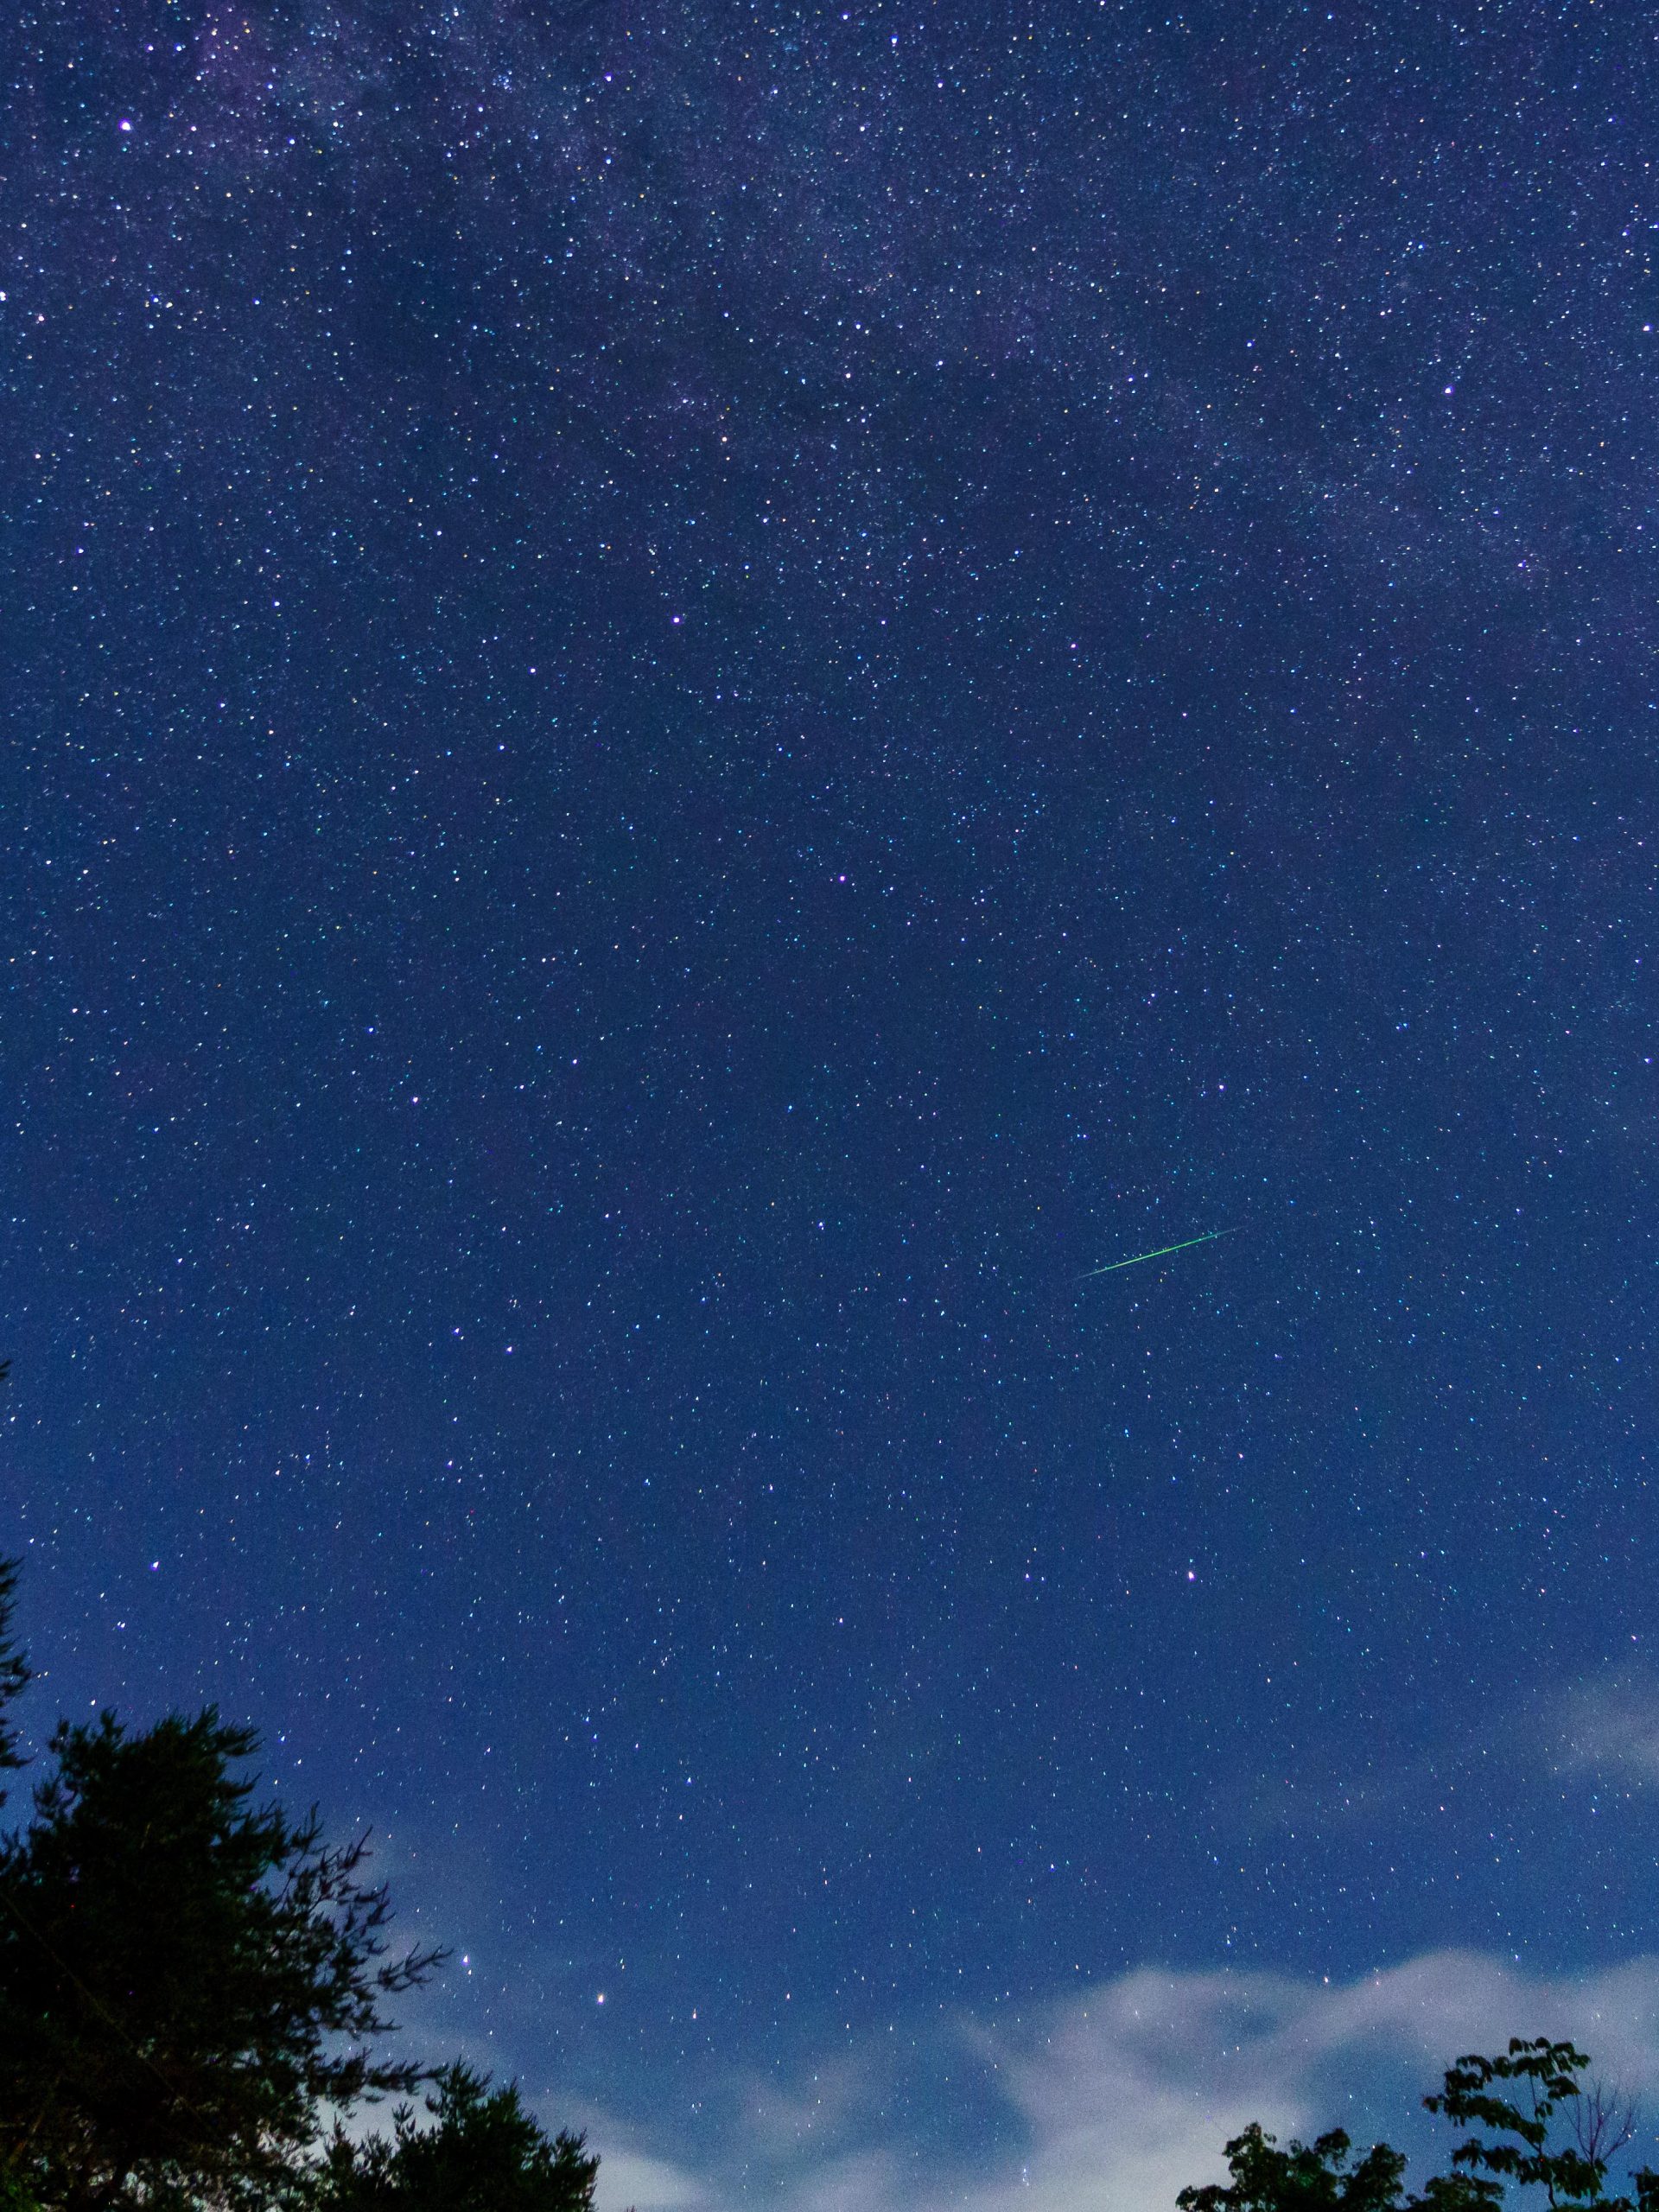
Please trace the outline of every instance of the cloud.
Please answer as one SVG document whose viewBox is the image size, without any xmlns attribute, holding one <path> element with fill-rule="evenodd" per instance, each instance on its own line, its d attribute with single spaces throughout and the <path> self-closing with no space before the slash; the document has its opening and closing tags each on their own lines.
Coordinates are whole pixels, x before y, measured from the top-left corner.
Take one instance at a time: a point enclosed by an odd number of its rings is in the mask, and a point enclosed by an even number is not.
<svg viewBox="0 0 1659 2212">
<path fill-rule="evenodd" d="M 629 2151 L 607 2152 L 605 2210 L 741 2203 L 784 2212 L 1172 2212 L 1179 2189 L 1222 2176 L 1222 2144 L 1254 2118 L 1283 2137 L 1343 2124 L 1364 2145 L 1382 2135 L 1444 2162 L 1450 2139 L 1421 2113 L 1420 2096 L 1459 2051 L 1503 2047 L 1511 2034 L 1548 2033 L 1577 2040 L 1606 2076 L 1640 2091 L 1659 2086 L 1659 1957 L 1592 1975 L 1539 1978 L 1484 1954 L 1437 1952 L 1344 1985 L 1306 1981 L 1267 1972 L 1131 1973 L 1008 2025 L 962 2018 L 930 2042 L 837 2057 L 819 2071 L 834 2093 L 750 2084 L 732 2105 L 724 2139 L 706 2173 L 654 2164 Z M 918 2065 L 940 2083 L 970 2084 L 974 2122 L 958 2140 L 915 2083 Z M 604 2152 L 609 2132 L 595 2123 L 591 2139 Z"/>
<path fill-rule="evenodd" d="M 1643 1785 L 1659 1784 L 1659 1683 L 1647 1676 L 1626 1673 L 1602 1683 L 1583 1686 L 1566 1694 L 1554 1707 L 1558 1769 L 1568 1771 L 1592 1771 Z"/>
<path fill-rule="evenodd" d="M 597 2195 L 598 2212 L 703 2212 L 712 2201 L 705 2186 L 672 2164 L 625 2148 L 607 2150 L 602 2158 Z"/>
</svg>

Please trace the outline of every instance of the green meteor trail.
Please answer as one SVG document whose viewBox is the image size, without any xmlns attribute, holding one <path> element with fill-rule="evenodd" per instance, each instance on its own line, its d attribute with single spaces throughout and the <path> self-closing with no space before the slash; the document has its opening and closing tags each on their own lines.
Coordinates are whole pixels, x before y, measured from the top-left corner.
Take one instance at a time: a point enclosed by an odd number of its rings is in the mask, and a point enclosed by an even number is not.
<svg viewBox="0 0 1659 2212">
<path fill-rule="evenodd" d="M 1166 1247 L 1146 1252 L 1086 1272 L 1081 1280 L 1087 1280 L 1210 1242 L 1236 1231 L 1231 1230 L 1210 1232 Z"/>
</svg>

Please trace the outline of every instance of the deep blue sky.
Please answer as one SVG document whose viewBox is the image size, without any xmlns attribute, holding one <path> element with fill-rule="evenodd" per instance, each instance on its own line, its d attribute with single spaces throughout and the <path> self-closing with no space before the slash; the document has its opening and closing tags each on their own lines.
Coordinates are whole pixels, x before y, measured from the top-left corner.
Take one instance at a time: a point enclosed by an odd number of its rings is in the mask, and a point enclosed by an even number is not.
<svg viewBox="0 0 1659 2212">
<path fill-rule="evenodd" d="M 1036 2005 L 1143 1965 L 1345 1977 L 1457 1943 L 1551 1974 L 1615 1964 L 1656 1942 L 1653 1497 L 1655 646 L 1659 62 L 1643 9 L 681 5 L 112 3 L 35 10 L 9 64 L 1 411 L 8 784 L 3 1056 L 11 1523 L 47 1708 L 216 1700 L 265 1730 L 272 1778 L 383 1833 L 406 1914 L 464 1948 L 431 2028 L 695 2157 L 719 2082 Z M 1087 1269 L 1217 1229 L 1222 1240 L 1092 1281 Z M 931 2089 L 916 2127 L 995 2130 Z"/>
</svg>

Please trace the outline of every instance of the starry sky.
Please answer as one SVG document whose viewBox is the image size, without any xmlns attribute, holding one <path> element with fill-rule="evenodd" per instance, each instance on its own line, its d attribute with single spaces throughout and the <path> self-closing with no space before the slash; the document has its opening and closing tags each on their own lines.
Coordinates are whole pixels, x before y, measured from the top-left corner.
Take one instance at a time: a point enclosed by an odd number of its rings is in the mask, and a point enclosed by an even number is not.
<svg viewBox="0 0 1659 2212">
<path fill-rule="evenodd" d="M 1012 2203 L 1140 1991 L 1205 2048 L 1242 2005 L 1306 2024 L 1343 1987 L 1433 2022 L 1478 1984 L 1504 2034 L 1611 1986 L 1658 1999 L 1659 1693 L 1653 1662 L 1654 950 L 1659 54 L 1649 12 L 1624 5 L 806 4 L 806 0 L 104 0 L 23 9 L 6 66 L 0 363 L 7 789 L 3 1071 L 7 1515 L 47 1713 L 217 1702 L 262 1727 L 274 1786 L 377 1831 L 407 1926 L 458 1954 L 415 2023 L 579 2118 L 640 2205 Z M 1020 2202 L 1107 2203 L 1079 2166 Z M 1185 2096 L 1166 2037 L 1135 2095 Z M 1113 1261 L 1219 1230 L 1213 1242 L 1104 1275 Z"/>
</svg>

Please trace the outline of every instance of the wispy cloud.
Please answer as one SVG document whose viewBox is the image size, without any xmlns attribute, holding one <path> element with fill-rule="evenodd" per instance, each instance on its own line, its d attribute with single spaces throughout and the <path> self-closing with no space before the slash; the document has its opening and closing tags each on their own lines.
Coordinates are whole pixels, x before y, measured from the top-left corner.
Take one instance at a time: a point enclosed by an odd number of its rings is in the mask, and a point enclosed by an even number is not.
<svg viewBox="0 0 1659 2212">
<path fill-rule="evenodd" d="M 1556 1764 L 1565 1771 L 1590 1771 L 1643 1785 L 1659 1784 L 1659 1681 L 1649 1675 L 1625 1673 L 1597 1684 L 1582 1685 L 1563 1695 L 1554 1708 Z"/>
<path fill-rule="evenodd" d="M 1417 2098 L 1459 2051 L 1501 2046 L 1511 2034 L 1548 2032 L 1580 2041 L 1609 2076 L 1640 2090 L 1659 2086 L 1659 1957 L 1582 1977 L 1534 1977 L 1486 1955 L 1441 1951 L 1347 1984 L 1312 1983 L 1265 1972 L 1131 1973 L 1010 2025 L 962 2018 L 941 2032 L 932 2048 L 880 2049 L 830 2062 L 814 2087 L 752 2086 L 734 2103 L 725 2139 L 701 2172 L 662 2145 L 590 2114 L 591 2139 L 603 2152 L 601 2212 L 692 2212 L 712 2204 L 765 2206 L 771 2212 L 1161 2212 L 1184 2185 L 1220 2176 L 1222 2143 L 1254 2117 L 1283 2135 L 1343 2124 L 1364 2141 L 1383 2132 L 1406 2147 L 1427 2142 Z M 976 2145 L 954 2142 L 919 2104 L 913 2088 L 918 2063 L 960 2084 L 969 2077 L 981 2106 Z"/>
</svg>

